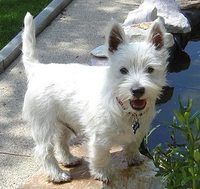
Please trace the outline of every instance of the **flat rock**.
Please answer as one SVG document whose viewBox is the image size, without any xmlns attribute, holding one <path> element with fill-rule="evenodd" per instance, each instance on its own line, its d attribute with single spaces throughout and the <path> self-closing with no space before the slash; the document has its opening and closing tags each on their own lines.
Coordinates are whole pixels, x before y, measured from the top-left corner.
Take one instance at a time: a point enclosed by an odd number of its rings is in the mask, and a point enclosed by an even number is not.
<svg viewBox="0 0 200 189">
<path fill-rule="evenodd" d="M 157 17 L 157 8 L 152 4 L 148 4 L 148 6 L 145 5 L 147 4 L 142 3 L 144 4 L 142 4 L 136 9 L 129 12 L 128 15 L 123 24 L 125 26 L 129 26 L 129 25 L 141 23 L 146 22 L 150 22 L 156 19 Z"/>
<path fill-rule="evenodd" d="M 166 1 L 160 0 L 144 0 L 142 4 L 136 9 L 130 12 L 129 13 L 125 21 L 124 20 L 124 25 L 129 26 L 127 25 L 134 24 L 145 22 L 154 21 L 158 16 L 163 18 L 164 19 L 165 27 L 166 27 L 168 32 L 173 33 L 186 33 L 191 31 L 191 28 L 189 23 L 187 19 L 180 11 L 180 9 L 177 3 L 173 0 L 164 0 Z"/>
<path fill-rule="evenodd" d="M 200 9 L 200 0 L 188 0 L 190 1 L 186 0 L 176 0 L 178 4 L 179 4 L 181 9 L 188 9 L 193 8 Z"/>
<path fill-rule="evenodd" d="M 106 45 L 101 45 L 97 47 L 90 52 L 93 56 L 98 57 L 104 58 L 108 57 L 108 54 Z M 93 62 L 91 62 L 91 65 L 93 65 Z"/>
<path fill-rule="evenodd" d="M 63 167 L 61 168 L 68 170 L 72 174 L 73 180 L 69 183 L 55 184 L 47 182 L 46 177 L 42 170 L 40 170 L 23 185 L 20 189 L 34 188 L 63 189 L 63 188 L 68 189 L 127 189 L 162 189 L 162 185 L 159 177 L 155 177 L 156 169 L 152 161 L 146 158 L 143 164 L 139 166 L 128 167 L 123 155 L 122 148 L 116 147 L 111 150 L 112 156 L 112 163 L 116 169 L 113 173 L 111 178 L 111 182 L 109 184 L 105 184 L 90 177 L 88 166 L 88 162 L 83 159 L 82 165 L 77 167 L 68 169 Z M 72 153 L 77 156 L 80 157 L 86 156 L 86 151 L 80 146 L 71 148 Z"/>
</svg>

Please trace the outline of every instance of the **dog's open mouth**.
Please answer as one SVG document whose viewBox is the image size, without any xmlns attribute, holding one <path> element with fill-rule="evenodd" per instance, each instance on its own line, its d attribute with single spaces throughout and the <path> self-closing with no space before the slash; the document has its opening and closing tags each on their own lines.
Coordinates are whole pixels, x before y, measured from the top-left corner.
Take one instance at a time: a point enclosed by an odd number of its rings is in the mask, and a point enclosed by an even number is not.
<svg viewBox="0 0 200 189">
<path fill-rule="evenodd" d="M 144 99 L 132 99 L 134 100 L 130 100 L 130 104 L 133 109 L 139 111 L 139 110 L 143 110 L 145 108 L 146 104 L 146 100 Z"/>
</svg>

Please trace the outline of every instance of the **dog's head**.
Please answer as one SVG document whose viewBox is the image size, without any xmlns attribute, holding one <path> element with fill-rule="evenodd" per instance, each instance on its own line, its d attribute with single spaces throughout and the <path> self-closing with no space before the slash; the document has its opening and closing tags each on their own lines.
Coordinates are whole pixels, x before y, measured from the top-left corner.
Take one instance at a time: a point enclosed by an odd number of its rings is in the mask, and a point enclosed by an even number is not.
<svg viewBox="0 0 200 189">
<path fill-rule="evenodd" d="M 134 112 L 144 111 L 147 107 L 155 103 L 156 98 L 158 98 L 161 93 L 163 85 L 166 85 L 166 77 L 165 79 L 168 54 L 167 50 L 165 46 L 165 30 L 162 23 L 159 19 L 154 22 L 149 30 L 148 35 L 145 41 L 139 42 L 129 43 L 126 39 L 125 34 L 122 28 L 119 24 L 114 23 L 108 33 L 107 38 L 107 44 L 108 48 L 109 60 L 110 65 L 108 77 L 109 86 L 113 93 L 113 96 L 117 98 L 122 105 Z"/>
</svg>

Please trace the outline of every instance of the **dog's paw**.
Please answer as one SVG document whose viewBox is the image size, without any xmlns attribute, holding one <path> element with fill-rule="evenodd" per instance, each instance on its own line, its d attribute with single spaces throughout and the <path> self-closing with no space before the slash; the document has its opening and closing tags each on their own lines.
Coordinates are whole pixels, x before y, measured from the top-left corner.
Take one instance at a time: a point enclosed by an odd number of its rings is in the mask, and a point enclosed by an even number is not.
<svg viewBox="0 0 200 189">
<path fill-rule="evenodd" d="M 80 158 L 73 156 L 69 156 L 71 157 L 66 160 L 68 161 L 62 161 L 60 162 L 63 166 L 68 167 L 72 167 L 80 165 L 82 162 L 82 158 Z"/>
<path fill-rule="evenodd" d="M 91 174 L 94 178 L 95 179 L 101 181 L 106 184 L 109 184 L 110 182 L 108 171 L 103 169 L 98 169 L 100 170 L 90 170 Z"/>
<path fill-rule="evenodd" d="M 48 177 L 49 181 L 53 182 L 54 183 L 66 182 L 70 182 L 72 179 L 72 178 L 68 172 L 60 171 L 56 174 L 52 175 L 51 175 Z"/>
<path fill-rule="evenodd" d="M 139 154 L 129 157 L 125 158 L 127 159 L 127 162 L 128 166 L 138 166 L 142 164 L 145 160 L 145 156 L 141 154 Z"/>
<path fill-rule="evenodd" d="M 108 176 L 101 174 L 97 174 L 93 176 L 95 180 L 97 180 L 101 181 L 106 184 L 109 184 L 110 182 L 110 180 Z"/>
</svg>

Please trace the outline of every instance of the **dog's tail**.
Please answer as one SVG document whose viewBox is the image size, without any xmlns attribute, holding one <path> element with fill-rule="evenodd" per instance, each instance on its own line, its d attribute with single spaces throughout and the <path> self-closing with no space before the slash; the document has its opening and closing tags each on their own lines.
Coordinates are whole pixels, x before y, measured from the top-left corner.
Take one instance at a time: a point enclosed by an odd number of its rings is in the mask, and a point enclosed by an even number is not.
<svg viewBox="0 0 200 189">
<path fill-rule="evenodd" d="M 30 74 L 30 71 L 33 63 L 37 63 L 39 62 L 37 59 L 35 51 L 35 46 L 36 42 L 35 35 L 35 27 L 33 19 L 33 17 L 28 11 L 24 19 L 24 30 L 22 36 L 22 42 L 23 40 L 22 47 L 22 53 L 23 51 L 22 59 L 26 72 L 27 76 L 31 75 Z"/>
</svg>

